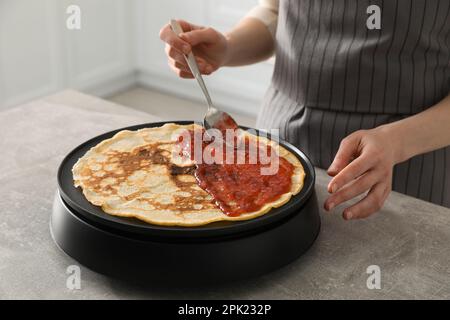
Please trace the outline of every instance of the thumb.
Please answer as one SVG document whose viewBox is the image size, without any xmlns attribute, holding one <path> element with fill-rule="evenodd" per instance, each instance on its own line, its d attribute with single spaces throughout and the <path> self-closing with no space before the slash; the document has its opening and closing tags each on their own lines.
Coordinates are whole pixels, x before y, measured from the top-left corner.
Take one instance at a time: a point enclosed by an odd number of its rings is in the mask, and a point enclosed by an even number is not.
<svg viewBox="0 0 450 320">
<path fill-rule="evenodd" d="M 330 176 L 334 176 L 347 166 L 354 158 L 357 152 L 360 138 L 357 133 L 353 133 L 341 141 L 339 148 L 334 159 L 332 163 L 328 169 L 327 172 Z"/>
<path fill-rule="evenodd" d="M 202 29 L 194 30 L 187 32 L 181 34 L 180 37 L 187 42 L 192 46 L 194 46 L 202 43 L 211 44 L 217 42 L 219 38 L 219 34 L 218 31 L 217 31 L 212 28 L 204 28 Z"/>
</svg>

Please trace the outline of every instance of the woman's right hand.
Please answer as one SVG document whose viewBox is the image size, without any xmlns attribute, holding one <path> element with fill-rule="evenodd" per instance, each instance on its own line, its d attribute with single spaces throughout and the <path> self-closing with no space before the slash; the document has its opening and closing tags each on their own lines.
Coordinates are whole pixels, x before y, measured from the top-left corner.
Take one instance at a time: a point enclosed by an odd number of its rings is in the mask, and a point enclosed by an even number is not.
<svg viewBox="0 0 450 320">
<path fill-rule="evenodd" d="M 207 75 L 215 71 L 226 63 L 227 57 L 228 42 L 225 36 L 212 28 L 197 26 L 182 20 L 178 20 L 184 32 L 180 35 L 176 35 L 171 28 L 170 24 L 166 24 L 160 31 L 160 39 L 166 43 L 165 51 L 168 57 L 168 63 L 172 70 L 181 78 L 194 78 L 187 64 L 183 55 L 193 51 L 197 61 L 200 72 Z"/>
</svg>

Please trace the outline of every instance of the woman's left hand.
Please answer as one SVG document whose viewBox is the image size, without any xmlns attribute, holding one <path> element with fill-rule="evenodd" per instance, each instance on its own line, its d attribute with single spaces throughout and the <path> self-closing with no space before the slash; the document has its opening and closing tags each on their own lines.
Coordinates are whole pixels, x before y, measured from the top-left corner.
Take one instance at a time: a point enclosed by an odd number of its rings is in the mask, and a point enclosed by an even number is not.
<svg viewBox="0 0 450 320">
<path fill-rule="evenodd" d="M 338 205 L 359 195 L 366 193 L 365 197 L 356 203 L 344 209 L 343 216 L 346 220 L 352 219 L 365 218 L 381 209 L 391 190 L 392 181 L 393 167 L 397 162 L 397 158 L 398 146 L 396 144 L 396 138 L 382 126 L 374 129 L 357 131 L 351 134 L 342 140 L 338 151 L 333 162 L 328 170 L 328 174 L 333 177 L 328 186 L 328 190 L 331 194 L 325 202 L 324 207 L 327 211 L 331 210 Z"/>
</svg>

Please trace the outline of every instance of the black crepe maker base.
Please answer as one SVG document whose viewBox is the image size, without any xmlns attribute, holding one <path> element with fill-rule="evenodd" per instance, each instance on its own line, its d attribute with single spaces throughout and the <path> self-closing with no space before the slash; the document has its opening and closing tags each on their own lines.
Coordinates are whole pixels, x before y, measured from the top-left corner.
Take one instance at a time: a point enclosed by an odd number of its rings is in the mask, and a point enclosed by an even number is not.
<svg viewBox="0 0 450 320">
<path fill-rule="evenodd" d="M 101 274 L 126 281 L 148 285 L 206 285 L 236 281 L 259 276 L 286 265 L 299 257 L 312 245 L 320 230 L 320 221 L 317 200 L 314 188 L 315 174 L 314 169 L 309 160 L 301 151 L 286 142 L 280 141 L 281 145 L 299 157 L 305 170 L 306 176 L 303 189 L 286 204 L 279 208 L 275 208 L 265 215 L 251 220 L 236 222 L 220 222 L 194 228 L 168 227 L 147 224 L 135 219 L 117 217 L 106 214 L 101 209 L 90 204 L 83 196 L 80 190 L 72 185 L 71 169 L 76 161 L 93 146 L 123 129 L 119 129 L 92 139 L 73 150 L 63 161 L 58 172 L 58 183 L 59 189 L 55 196 L 50 224 L 52 236 L 58 247 L 82 265 Z M 166 122 L 159 122 L 124 128 L 130 130 L 161 126 Z M 186 121 L 175 121 L 180 124 L 193 123 Z"/>
</svg>

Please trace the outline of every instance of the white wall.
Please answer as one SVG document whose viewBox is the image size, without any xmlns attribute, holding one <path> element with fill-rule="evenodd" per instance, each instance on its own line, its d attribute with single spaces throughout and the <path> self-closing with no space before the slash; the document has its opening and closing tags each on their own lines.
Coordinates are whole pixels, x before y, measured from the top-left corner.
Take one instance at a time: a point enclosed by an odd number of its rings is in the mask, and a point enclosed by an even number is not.
<svg viewBox="0 0 450 320">
<path fill-rule="evenodd" d="M 120 0 L 64 0 L 63 8 L 70 4 L 78 4 L 82 11 L 82 29 L 78 31 L 70 31 L 64 28 L 65 47 L 67 56 L 67 86 L 94 91 L 102 95 L 115 91 L 114 81 L 124 82 L 132 76 L 135 68 L 134 51 L 134 29 L 132 25 L 134 11 L 130 1 Z"/>
<path fill-rule="evenodd" d="M 34 1 L 24 0 L 0 0 L 0 108 L 6 108 L 67 87 L 90 91 L 102 95 L 112 93 L 116 88 L 125 85 L 121 82 L 135 80 L 129 75 L 134 75 L 134 46 L 132 20 L 133 8 L 124 0 L 38 0 Z M 67 30 L 65 21 L 67 17 L 66 9 L 69 4 L 78 4 L 82 9 L 82 30 Z"/>
<path fill-rule="evenodd" d="M 0 109 L 5 108 L 69 87 L 102 96 L 106 96 L 135 84 L 140 84 L 190 98 L 203 99 L 195 81 L 179 79 L 168 69 L 162 43 L 158 36 L 160 27 L 171 18 L 182 18 L 198 24 L 210 25 L 224 32 L 235 23 L 255 4 L 255 0 L 62 0 L 0 0 Z M 262 63 L 257 65 L 243 68 L 225 68 L 205 79 L 216 104 L 248 114 L 256 114 L 271 75 L 273 64 Z M 78 4 L 82 11 L 82 30 L 66 30 L 66 9 L 69 4 Z"/>
</svg>

